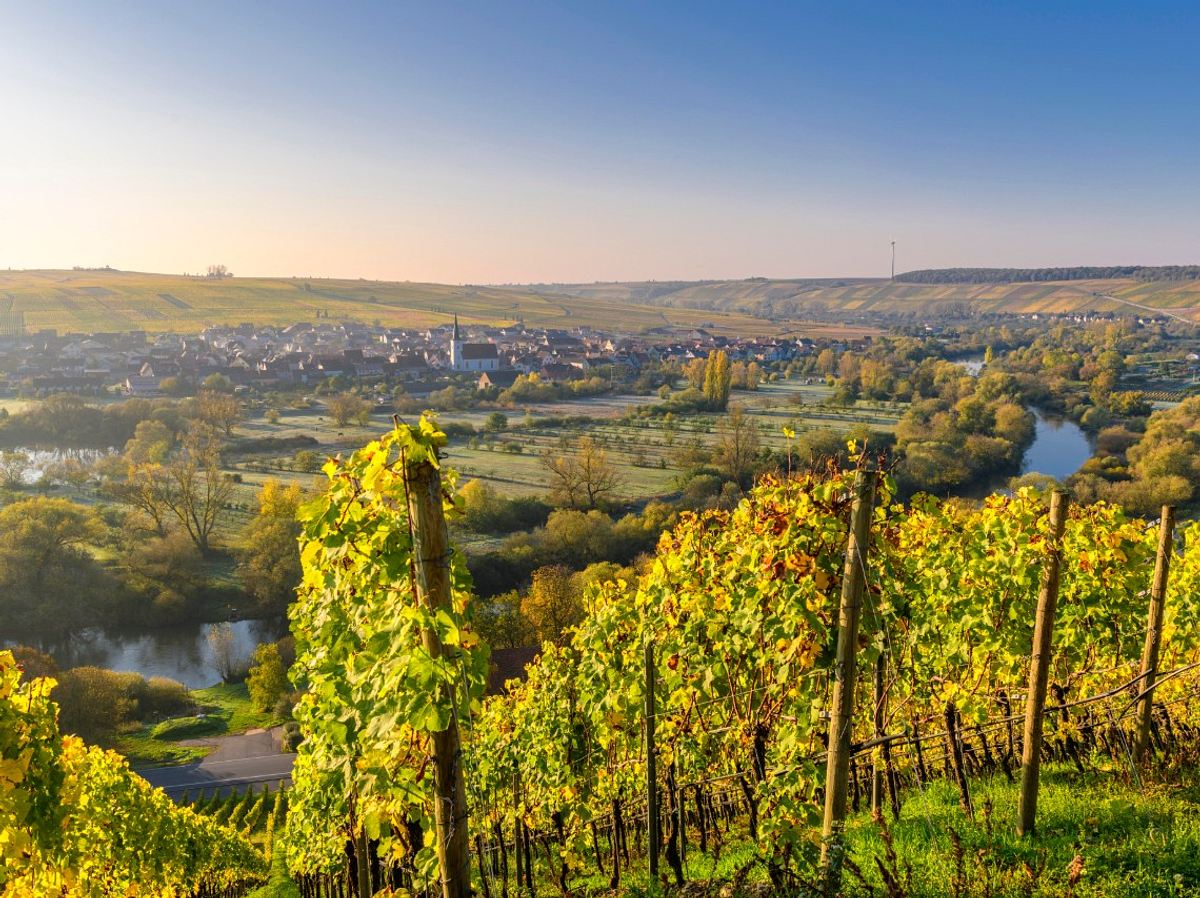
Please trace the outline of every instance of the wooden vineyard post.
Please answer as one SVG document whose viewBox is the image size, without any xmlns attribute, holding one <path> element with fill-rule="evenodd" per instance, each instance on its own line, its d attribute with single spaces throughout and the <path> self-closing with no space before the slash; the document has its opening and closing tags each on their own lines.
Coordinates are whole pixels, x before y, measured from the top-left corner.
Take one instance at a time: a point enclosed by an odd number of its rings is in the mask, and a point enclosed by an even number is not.
<svg viewBox="0 0 1200 898">
<path fill-rule="evenodd" d="M 649 875 L 652 889 L 657 881 L 659 865 L 659 812 L 655 744 L 655 709 L 656 673 L 654 665 L 654 649 L 653 644 L 648 638 L 644 649 L 645 669 L 646 769 L 647 809 L 647 828 Z"/>
<path fill-rule="evenodd" d="M 884 735 L 885 706 L 885 676 L 886 654 L 881 651 L 874 668 L 873 699 L 873 735 L 877 740 Z M 883 751 L 879 751 L 872 763 L 872 778 L 871 805 L 872 813 L 881 813 L 884 783 L 885 769 L 880 756 Z"/>
<path fill-rule="evenodd" d="M 857 641 L 865 583 L 865 571 L 877 476 L 874 470 L 859 470 L 856 477 L 839 612 L 837 653 L 833 673 L 833 693 L 828 742 L 822 850 L 822 865 L 826 896 L 837 895 L 840 889 L 842 858 L 841 831 L 846 812 L 854 704 Z"/>
<path fill-rule="evenodd" d="M 462 765 L 462 754 L 456 714 L 451 712 L 447 729 L 432 734 L 434 752 L 435 816 L 438 855 L 443 898 L 468 898 L 471 894 L 467 810 Z M 425 461 L 406 466 L 410 520 L 413 528 L 413 550 L 419 599 L 430 614 L 451 609 L 450 548 L 443 508 L 442 485 L 438 468 Z M 443 647 L 436 629 L 431 626 L 422 630 L 424 648 L 435 661 L 443 656 Z M 450 702 L 456 701 L 451 687 Z"/>
<path fill-rule="evenodd" d="M 1134 758 L 1137 763 L 1142 761 L 1149 743 L 1151 719 L 1153 706 L 1153 691 L 1158 669 L 1164 608 L 1172 548 L 1175 508 L 1165 504 L 1161 511 L 1157 555 L 1150 595 L 1150 602 L 1145 643 L 1141 666 L 1138 692 L 1143 695 L 1138 711 Z"/>
<path fill-rule="evenodd" d="M 960 796 L 960 804 L 967 819 L 974 820 L 973 804 L 971 799 L 963 755 L 963 746 L 958 711 L 954 702 L 946 702 L 944 715 L 947 737 L 947 750 Z"/>
<path fill-rule="evenodd" d="M 1021 787 L 1019 803 L 1018 836 L 1032 834 L 1035 828 L 1042 744 L 1044 708 L 1051 660 L 1052 641 L 1061 567 L 1061 544 L 1069 503 L 1067 493 L 1056 489 L 1052 495 L 1049 515 L 1050 537 L 1037 607 L 1024 727 Z"/>
</svg>

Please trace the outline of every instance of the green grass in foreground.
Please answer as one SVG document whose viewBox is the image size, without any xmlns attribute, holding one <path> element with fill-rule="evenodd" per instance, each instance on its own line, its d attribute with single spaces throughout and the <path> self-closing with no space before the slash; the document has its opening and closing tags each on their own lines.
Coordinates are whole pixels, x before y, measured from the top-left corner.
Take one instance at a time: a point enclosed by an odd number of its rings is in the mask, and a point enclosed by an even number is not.
<svg viewBox="0 0 1200 898">
<path fill-rule="evenodd" d="M 1044 775 L 1038 803 L 1038 831 L 1033 838 L 1021 839 L 1015 835 L 1018 789 L 1000 778 L 972 783 L 976 822 L 967 821 L 959 807 L 957 790 L 948 782 L 937 782 L 923 794 L 909 794 L 898 822 L 885 818 L 899 863 L 900 878 L 910 896 L 1078 896 L 1171 896 L 1200 894 L 1200 792 L 1194 784 L 1179 786 L 1146 785 L 1141 791 L 1122 784 L 1113 773 L 1080 774 L 1055 768 Z M 851 859 L 863 870 L 867 881 L 883 894 L 875 858 L 886 861 L 886 847 L 879 827 L 861 814 L 847 828 Z M 848 895 L 872 894 L 852 875 L 846 877 Z M 1078 881 L 1071 884 L 1073 867 Z"/>
<path fill-rule="evenodd" d="M 135 765 L 160 765 L 189 763 L 202 759 L 211 751 L 211 746 L 192 746 L 178 744 L 183 740 L 238 734 L 250 729 L 270 727 L 279 722 L 273 713 L 258 711 L 252 704 L 245 683 L 219 685 L 192 691 L 199 712 L 204 715 L 173 718 L 123 734 L 118 741 L 117 749 Z"/>
<path fill-rule="evenodd" d="M 283 848 L 278 839 L 273 848 L 270 868 L 267 881 L 264 885 L 248 894 L 245 898 L 299 898 L 299 891 L 296 885 L 289 876 L 287 871 Z"/>
<path fill-rule="evenodd" d="M 1038 809 L 1038 833 L 1025 840 L 1015 836 L 1018 788 L 1000 777 L 971 782 L 977 820 L 969 822 L 960 809 L 957 788 L 941 780 L 923 792 L 907 792 L 899 822 L 886 813 L 887 838 L 866 811 L 852 816 L 846 830 L 850 861 L 862 872 L 861 878 L 845 871 L 842 894 L 850 898 L 897 895 L 909 898 L 1101 898 L 1200 896 L 1200 781 L 1176 785 L 1149 784 L 1140 789 L 1122 784 L 1119 771 L 1080 774 L 1054 766 L 1044 770 Z M 716 896 L 723 885 L 740 880 L 746 887 L 727 891 L 730 896 L 762 896 L 769 887 L 765 868 L 747 837 L 728 836 L 717 861 L 696 851 L 695 832 L 690 828 L 686 869 L 690 893 Z M 621 895 L 640 896 L 650 894 L 643 856 L 622 872 Z M 588 851 L 584 874 L 570 880 L 573 894 L 608 894 L 606 877 L 597 875 Z M 557 895 L 556 876 L 539 857 L 535 877 L 539 896 Z M 890 894 L 884 886 L 876 858 L 895 874 L 903 890 Z M 889 861 L 886 840 L 890 839 L 898 861 Z M 815 841 L 808 849 L 814 863 L 820 847 Z M 793 894 L 811 897 L 811 891 L 802 889 Z M 661 869 L 671 877 L 665 858 Z"/>
</svg>

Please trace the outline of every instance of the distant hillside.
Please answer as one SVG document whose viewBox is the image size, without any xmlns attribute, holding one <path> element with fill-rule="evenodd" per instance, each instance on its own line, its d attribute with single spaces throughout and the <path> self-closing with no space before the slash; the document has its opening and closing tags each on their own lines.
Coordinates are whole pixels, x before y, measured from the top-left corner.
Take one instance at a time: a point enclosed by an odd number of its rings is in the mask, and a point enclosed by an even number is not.
<svg viewBox="0 0 1200 898">
<path fill-rule="evenodd" d="M 854 318 L 880 314 L 918 319 L 926 315 L 951 312 L 966 315 L 989 313 L 1063 313 L 1089 310 L 1135 314 L 1157 313 L 1190 321 L 1200 321 L 1200 281 L 1184 276 L 1173 279 L 1146 280 L 1136 273 L 1165 270 L 1132 268 L 1133 274 L 1110 278 L 975 282 L 968 279 L 913 283 L 883 279 L 765 279 L 683 282 L 649 282 L 535 285 L 519 288 L 533 292 L 678 309 L 684 308 L 745 313 L 773 318 Z M 1187 272 L 1191 267 L 1167 270 Z M 951 269 L 947 272 L 981 270 Z"/>
<path fill-rule="evenodd" d="M 519 289 L 377 281 L 270 278 L 209 278 L 113 271 L 41 270 L 37 271 L 0 271 L 0 333 L 21 317 L 27 333 L 48 327 L 63 331 L 107 331 L 196 332 L 211 324 L 250 323 L 284 325 L 326 317 L 332 320 L 353 320 L 402 327 L 422 327 L 446 323 L 453 313 L 469 324 L 510 325 L 519 320 L 532 327 L 567 328 L 592 325 L 618 333 L 640 333 L 655 329 L 685 329 L 704 327 L 719 333 L 755 335 L 778 332 L 779 325 L 738 312 L 661 308 L 603 297 L 570 296 Z"/>
<path fill-rule="evenodd" d="M 960 268 L 915 270 L 897 275 L 896 280 L 904 283 L 937 284 L 1041 282 L 1086 280 L 1132 279 L 1147 281 L 1200 280 L 1200 266 L 1188 265 L 1184 266 L 1112 266 L 1104 267 L 1088 266 L 1022 269 L 1010 268 Z"/>
</svg>

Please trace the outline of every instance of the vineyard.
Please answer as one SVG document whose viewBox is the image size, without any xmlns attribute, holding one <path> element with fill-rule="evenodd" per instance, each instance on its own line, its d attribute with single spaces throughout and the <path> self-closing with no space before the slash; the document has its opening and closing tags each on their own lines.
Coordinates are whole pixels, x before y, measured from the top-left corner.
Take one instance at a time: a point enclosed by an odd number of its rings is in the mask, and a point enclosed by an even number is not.
<svg viewBox="0 0 1200 898">
<path fill-rule="evenodd" d="M 483 698 L 488 656 L 471 624 L 471 583 L 462 557 L 448 542 L 446 518 L 457 514 L 454 473 L 440 467 L 445 435 L 425 418 L 326 465 L 327 492 L 301 509 L 304 580 L 292 612 L 302 742 L 286 802 L 258 795 L 177 805 L 130 772 L 123 759 L 59 733 L 46 679 L 23 683 L 9 653 L 0 654 L 0 895 L 240 896 L 264 878 L 271 849 L 273 876 L 287 874 L 303 898 L 414 894 L 494 898 L 672 889 L 691 881 L 745 882 L 802 895 L 913 894 L 887 825 L 901 827 L 906 804 L 933 819 L 935 796 L 953 795 L 958 819 L 993 829 L 995 782 L 1020 787 L 1013 828 L 1019 845 L 1039 845 L 1039 793 L 1062 801 L 1062 784 L 1039 769 L 1089 771 L 1129 784 L 1195 763 L 1200 738 L 1200 524 L 1176 528 L 1170 508 L 1154 526 L 1110 505 L 1073 506 L 1063 493 L 992 496 L 979 506 L 921 496 L 899 504 L 888 476 L 860 457 L 858 466 L 763 480 L 737 508 L 683 516 L 635 583 L 611 582 L 591 588 L 586 619 L 499 695 Z M 1071 894 L 1084 863 L 1046 876 L 1041 888 L 1010 859 L 986 894 Z M 869 848 L 853 815 L 869 808 L 878 828 Z M 1165 872 L 1147 894 L 1176 894 Z M 962 843 L 956 840 L 959 882 L 965 879 Z M 262 852 L 249 840 L 265 827 Z"/>
<path fill-rule="evenodd" d="M 906 507 L 893 501 L 890 481 L 865 467 L 763 481 L 736 509 L 686 517 L 661 539 L 657 555 L 638 583 L 607 583 L 588 594 L 589 615 L 563 645 L 546 645 L 527 677 L 504 695 L 481 699 L 486 658 L 471 627 L 468 580 L 462 558 L 446 544 L 443 513 L 454 515 L 453 474 L 437 470 L 443 435 L 424 419 L 327 466 L 328 492 L 302 511 L 304 583 L 292 617 L 298 652 L 293 678 L 306 692 L 297 711 L 303 735 L 286 835 L 287 861 L 303 895 L 370 895 L 385 887 L 502 896 L 621 888 L 649 866 L 652 882 L 682 884 L 690 871 L 713 871 L 737 838 L 751 845 L 737 876 L 758 870 L 774 887 L 837 894 L 847 871 L 866 892 L 892 875 L 850 852 L 842 831 L 847 811 L 867 805 L 898 818 L 903 802 L 944 780 L 955 788 L 966 820 L 978 815 L 970 781 L 983 774 L 1021 780 L 1019 828 L 1035 840 L 1040 762 L 1136 773 L 1140 763 L 1196 741 L 1194 658 L 1200 645 L 1200 526 L 1186 527 L 1179 552 L 1169 512 L 1157 528 L 1104 504 L 1073 508 L 1062 493 L 1050 504 L 1031 490 L 990 498 L 980 507 L 919 497 Z"/>
<path fill-rule="evenodd" d="M 0 652 L 0 862 L 0 895 L 27 898 L 50 896 L 127 896 L 225 898 L 241 895 L 266 872 L 263 856 L 238 832 L 190 809 L 181 807 L 133 773 L 122 756 L 87 745 L 74 736 L 61 736 L 49 693 L 54 683 L 44 678 L 24 682 L 10 652 Z"/>
</svg>

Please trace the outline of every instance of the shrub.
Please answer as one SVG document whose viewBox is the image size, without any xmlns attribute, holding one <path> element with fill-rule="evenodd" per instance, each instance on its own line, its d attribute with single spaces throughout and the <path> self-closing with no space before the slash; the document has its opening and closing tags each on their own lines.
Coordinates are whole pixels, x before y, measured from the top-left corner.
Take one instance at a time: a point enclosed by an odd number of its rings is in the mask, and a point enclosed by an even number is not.
<svg viewBox="0 0 1200 898">
<path fill-rule="evenodd" d="M 191 710 L 195 705 L 189 690 L 182 684 L 167 677 L 151 677 L 146 683 L 139 696 L 139 715 L 143 718 L 176 716 Z"/>
<path fill-rule="evenodd" d="M 247 684 L 251 700 L 259 710 L 266 711 L 272 708 L 290 689 L 285 668 L 277 645 L 270 643 L 257 646 L 254 656 L 254 663 L 249 672 Z"/>
</svg>

